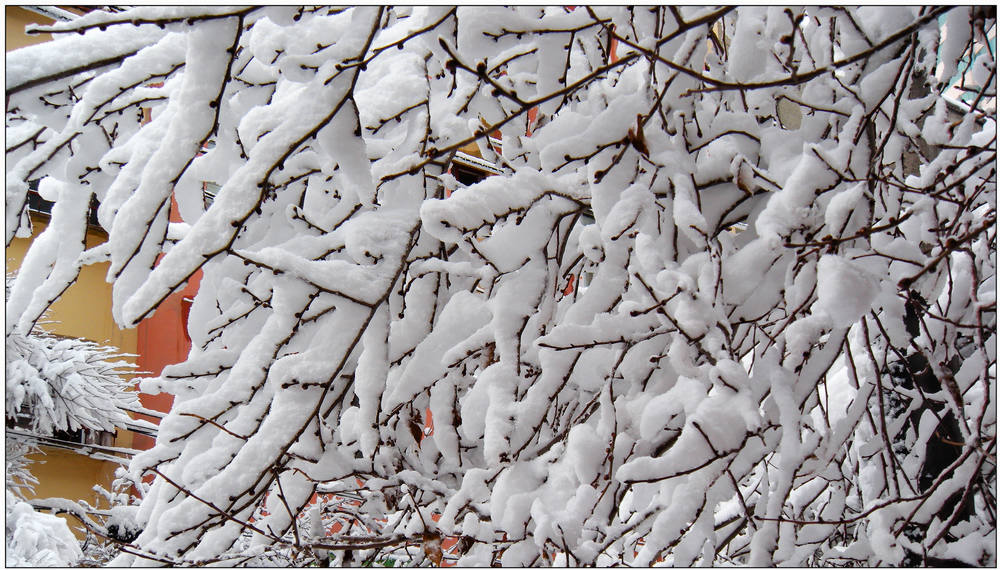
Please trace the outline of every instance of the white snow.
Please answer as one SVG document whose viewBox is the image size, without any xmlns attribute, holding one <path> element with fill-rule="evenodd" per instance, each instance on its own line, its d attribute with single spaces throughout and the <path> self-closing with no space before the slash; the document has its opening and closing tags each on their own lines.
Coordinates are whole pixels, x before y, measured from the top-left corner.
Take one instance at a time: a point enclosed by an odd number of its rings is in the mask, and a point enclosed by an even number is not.
<svg viewBox="0 0 1000 570">
<path fill-rule="evenodd" d="M 995 120 L 961 115 L 939 92 L 969 36 L 967 8 L 840 7 L 403 7 L 139 7 L 115 15 L 98 11 L 58 27 L 106 26 L 7 55 L 15 80 L 26 81 L 114 56 L 122 61 L 72 77 L 10 94 L 7 153 L 7 240 L 26 233 L 31 218 L 21 210 L 30 181 L 56 203 L 46 231 L 34 239 L 7 304 L 8 345 L 20 338 L 84 265 L 109 262 L 115 319 L 134 327 L 200 272 L 200 285 L 188 319 L 189 355 L 140 386 L 176 398 L 160 424 L 158 445 L 134 458 L 130 478 L 154 468 L 176 484 L 158 478 L 135 515 L 144 530 L 134 547 L 184 565 L 235 555 L 219 563 L 306 565 L 320 549 L 297 550 L 293 542 L 360 540 L 406 537 L 413 542 L 378 556 L 423 562 L 440 536 L 471 536 L 451 553 L 461 564 L 674 565 L 886 565 L 923 546 L 895 532 L 918 507 L 912 499 L 936 428 L 929 406 L 945 406 L 959 422 L 957 439 L 981 443 L 995 436 L 995 251 Z M 975 513 L 930 553 L 967 561 L 996 562 L 985 496 L 973 490 Z M 74 367 L 8 364 L 8 410 L 30 400 L 58 406 L 42 382 Z M 935 396 L 906 387 L 901 360 L 918 353 L 953 376 L 960 395 Z M 936 531 L 948 524 L 943 495 L 977 475 L 971 460 L 948 476 L 915 516 Z M 90 196 L 98 198 L 107 243 L 83 247 Z M 882 475 L 888 438 L 899 461 L 897 476 Z M 992 59 L 984 55 L 966 75 L 985 82 Z M 835 525 L 776 522 L 778 518 L 853 522 Z M 795 122 L 777 110 L 781 100 L 802 112 Z M 85 384 L 73 381 L 64 389 L 85 399 Z M 897 34 L 922 16 L 928 22 L 913 33 Z M 207 182 L 218 186 L 210 205 L 202 193 Z M 840 65 L 876 45 L 870 58 Z M 926 93 L 913 82 L 935 75 Z M 337 534 L 317 526 L 348 522 Z M 131 17 L 164 23 L 133 27 Z"/>
<path fill-rule="evenodd" d="M 854 263 L 840 256 L 825 255 L 820 258 L 817 268 L 817 295 L 816 310 L 828 316 L 837 327 L 849 326 L 867 313 L 878 292 L 878 281 Z"/>
</svg>

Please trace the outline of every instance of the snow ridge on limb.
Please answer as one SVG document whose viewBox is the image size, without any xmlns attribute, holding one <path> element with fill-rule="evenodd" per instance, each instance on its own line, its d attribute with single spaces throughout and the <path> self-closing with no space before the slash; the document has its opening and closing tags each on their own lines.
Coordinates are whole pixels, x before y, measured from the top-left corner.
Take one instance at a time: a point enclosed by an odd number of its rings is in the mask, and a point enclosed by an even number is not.
<svg viewBox="0 0 1000 570">
<path fill-rule="evenodd" d="M 53 271 L 66 283 L 68 267 L 110 254 L 119 320 L 135 325 L 199 269 L 204 273 L 190 316 L 190 357 L 142 385 L 176 395 L 155 448 L 136 458 L 132 470 L 157 477 L 139 517 L 147 525 L 122 563 L 183 563 L 439 562 L 441 555 L 465 565 L 919 564 L 995 562 L 995 274 L 995 131 L 990 51 L 977 48 L 996 23 L 992 13 L 961 8 L 839 7 L 359 7 L 346 9 L 275 6 L 248 10 L 149 7 L 81 20 L 75 26 L 169 30 L 121 65 L 160 53 L 158 91 L 139 82 L 118 95 L 115 104 L 153 106 L 151 122 L 124 121 L 104 107 L 83 124 L 111 141 L 89 154 L 74 149 L 83 127 L 65 120 L 69 108 L 84 108 L 67 90 L 53 109 L 15 92 L 8 155 L 35 162 L 14 162 L 20 185 L 44 174 L 77 188 L 66 167 L 86 176 L 111 236 L 106 250 L 74 251 Z M 940 94 L 962 57 L 980 53 L 965 82 L 978 108 L 961 115 Z M 56 257 L 39 255 L 7 314 L 21 320 L 52 295 L 28 302 Z M 476 181 L 449 161 L 473 144 L 500 174 Z M 155 140 L 185 142 L 184 153 L 160 152 Z M 58 216 L 52 235 L 70 235 L 70 217 Z M 185 225 L 166 225 L 171 196 Z M 102 67 L 80 93 L 114 75 Z M 210 205 L 201 193 L 203 181 L 219 185 Z M 447 535 L 459 541 L 441 554 Z"/>
</svg>

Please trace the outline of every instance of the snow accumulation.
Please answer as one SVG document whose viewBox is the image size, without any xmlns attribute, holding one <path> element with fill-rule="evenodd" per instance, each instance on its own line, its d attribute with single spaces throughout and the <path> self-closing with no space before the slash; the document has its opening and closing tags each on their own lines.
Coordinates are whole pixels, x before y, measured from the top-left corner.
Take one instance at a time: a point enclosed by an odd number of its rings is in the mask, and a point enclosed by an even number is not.
<svg viewBox="0 0 1000 570">
<path fill-rule="evenodd" d="M 164 32 L 137 28 L 130 26 L 122 26 L 102 30 L 91 30 L 80 36 L 74 35 L 67 37 L 57 44 L 49 42 L 31 45 L 16 50 L 6 59 L 5 77 L 7 91 L 25 89 L 33 83 L 50 76 L 91 66 L 95 60 L 106 61 L 105 67 L 117 65 L 122 60 L 145 47 L 154 44 L 165 36 Z M 94 45 L 102 46 L 101 50 L 95 55 Z"/>
<path fill-rule="evenodd" d="M 78 541 L 69 528 L 65 520 L 54 515 L 35 511 L 29 504 L 16 498 L 8 491 L 5 498 L 5 564 L 14 567 L 67 567 L 72 565 L 83 556 Z"/>
<path fill-rule="evenodd" d="M 6 54 L 17 89 L 8 91 L 6 241 L 31 229 L 25 203 L 30 183 L 55 202 L 50 221 L 34 238 L 6 307 L 8 340 L 27 332 L 87 264 L 106 262 L 117 324 L 133 328 L 198 274 L 200 283 L 188 323 L 189 355 L 140 387 L 175 396 L 154 447 L 133 459 L 130 477 L 156 477 L 135 518 L 142 531 L 116 564 L 232 564 L 387 563 L 489 565 L 884 565 L 970 562 L 995 565 L 996 308 L 996 120 L 987 111 L 951 106 L 940 93 L 969 50 L 988 40 L 996 16 L 977 7 L 450 7 L 139 7 L 55 24 L 56 41 Z M 995 90 L 995 58 L 988 48 L 970 69 L 986 97 Z M 92 196 L 108 242 L 94 247 L 83 240 Z"/>
</svg>

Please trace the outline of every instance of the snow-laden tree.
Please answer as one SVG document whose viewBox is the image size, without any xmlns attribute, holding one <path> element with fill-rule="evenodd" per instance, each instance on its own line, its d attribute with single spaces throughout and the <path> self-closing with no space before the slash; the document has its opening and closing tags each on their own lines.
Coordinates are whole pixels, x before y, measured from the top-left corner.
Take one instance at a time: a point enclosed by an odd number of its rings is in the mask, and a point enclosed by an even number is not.
<svg viewBox="0 0 1000 570">
<path fill-rule="evenodd" d="M 142 410 L 131 375 L 136 365 L 122 359 L 127 356 L 110 347 L 82 339 L 57 337 L 38 327 L 26 332 L 12 329 L 5 338 L 5 415 L 8 427 L 5 438 L 6 528 L 6 562 L 12 566 L 65 566 L 81 562 L 86 556 L 64 520 L 36 509 L 70 513 L 83 522 L 87 531 L 100 537 L 119 536 L 135 525 L 136 498 L 127 487 L 132 487 L 142 493 L 145 489 L 139 479 L 130 479 L 123 470 L 111 491 L 95 487 L 95 498 L 101 496 L 109 505 L 103 508 L 62 498 L 29 498 L 25 492 L 39 483 L 29 468 L 34 461 L 28 456 L 39 452 L 36 436 L 51 436 L 58 432 L 85 430 L 96 432 L 113 432 L 118 428 L 126 429 L 132 421 L 126 410 Z M 5 294 L 9 294 L 12 276 L 5 278 Z"/>
<path fill-rule="evenodd" d="M 76 563 L 82 555 L 79 543 L 68 527 L 65 521 L 54 515 L 35 511 L 29 504 L 7 491 L 5 503 L 5 565 L 12 567 L 65 567 Z"/>
<path fill-rule="evenodd" d="M 440 563 L 442 538 L 458 538 L 450 553 L 464 564 L 750 564 L 831 565 L 996 562 L 996 95 L 993 9 L 961 7 L 543 8 L 366 6 L 345 9 L 282 7 L 142 7 L 115 14 L 97 12 L 43 29 L 61 38 L 7 54 L 7 240 L 28 227 L 24 196 L 31 181 L 55 204 L 50 225 L 33 242 L 7 307 L 7 331 L 26 331 L 87 263 L 109 261 L 116 321 L 134 327 L 199 271 L 203 272 L 188 327 L 193 346 L 187 360 L 142 385 L 176 397 L 153 449 L 135 458 L 132 473 L 156 475 L 139 517 L 145 528 L 120 563 L 255 563 L 282 551 L 300 563 L 332 552 L 339 561 L 395 555 L 410 563 Z M 472 142 L 503 173 L 463 188 L 447 172 L 454 153 Z M 86 250 L 82 236 L 92 196 L 109 241 Z M 960 69 L 976 95 L 970 105 L 948 102 L 941 94 Z M 317 490 L 355 497 L 315 507 L 307 506 Z M 202 193 L 208 181 L 220 186 L 209 206 Z M 323 530 L 324 514 L 345 522 Z M 421 431 L 431 411 L 433 434 Z"/>
<path fill-rule="evenodd" d="M 115 348 L 83 339 L 53 335 L 39 327 L 34 327 L 25 334 L 24 329 L 11 330 L 5 337 L 5 402 L 6 418 L 34 434 L 49 436 L 58 431 L 92 430 L 99 432 L 114 432 L 117 427 L 126 428 L 131 419 L 126 410 L 141 409 L 133 378 L 135 365 L 123 359 L 126 355 L 119 353 Z"/>
<path fill-rule="evenodd" d="M 24 491 L 33 487 L 38 482 L 27 467 L 33 462 L 26 456 L 37 449 L 8 437 L 5 442 L 5 566 L 67 566 L 78 561 L 82 554 L 79 544 L 64 520 L 51 514 L 38 512 L 26 501 Z"/>
</svg>

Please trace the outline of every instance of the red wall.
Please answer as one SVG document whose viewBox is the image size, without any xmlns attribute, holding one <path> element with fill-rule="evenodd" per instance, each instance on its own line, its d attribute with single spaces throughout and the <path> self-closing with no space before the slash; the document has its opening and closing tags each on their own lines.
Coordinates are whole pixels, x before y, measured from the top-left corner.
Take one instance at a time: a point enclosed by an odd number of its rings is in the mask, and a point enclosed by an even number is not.
<svg viewBox="0 0 1000 570">
<path fill-rule="evenodd" d="M 198 289 L 202 274 L 199 270 L 183 289 L 172 294 L 159 306 L 153 314 L 138 325 L 137 336 L 138 369 L 150 377 L 158 376 L 165 366 L 186 360 L 191 344 L 187 329 L 187 318 L 191 302 Z M 161 394 L 156 395 L 140 394 L 140 400 L 143 406 L 149 409 L 165 412 L 169 411 L 173 400 L 172 394 Z M 133 446 L 137 449 L 150 449 L 154 442 L 153 438 L 136 433 Z M 170 222 L 181 222 L 176 202 L 172 200 Z M 157 423 L 157 418 L 139 415 L 138 417 Z"/>
</svg>

